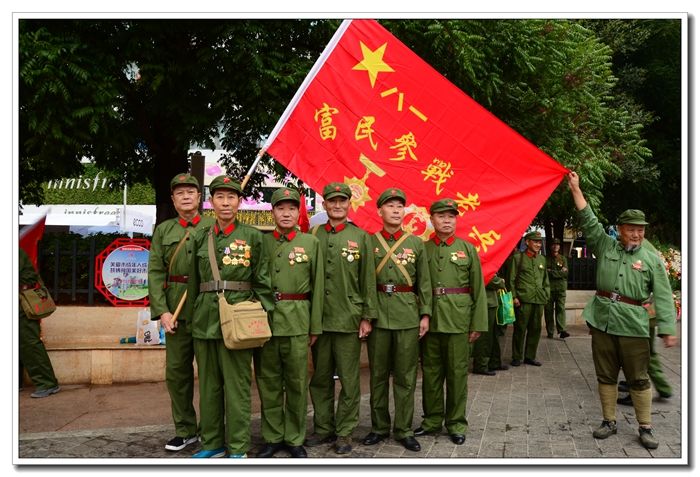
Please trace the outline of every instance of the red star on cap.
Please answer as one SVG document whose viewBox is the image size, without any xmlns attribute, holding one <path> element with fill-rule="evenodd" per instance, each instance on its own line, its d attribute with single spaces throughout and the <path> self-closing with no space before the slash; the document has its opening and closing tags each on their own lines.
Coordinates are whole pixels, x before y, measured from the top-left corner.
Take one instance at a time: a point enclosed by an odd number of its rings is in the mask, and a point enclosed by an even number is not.
<svg viewBox="0 0 700 477">
<path fill-rule="evenodd" d="M 182 175 L 180 176 L 179 177 L 179 181 L 184 181 L 186 178 L 186 176 Z"/>
<path fill-rule="evenodd" d="M 227 177 L 226 176 L 223 180 L 224 183 L 226 183 L 230 182 L 230 179 Z"/>
<path fill-rule="evenodd" d="M 339 185 L 338 187 L 337 185 L 335 188 L 336 191 L 339 191 L 340 189 Z"/>
<path fill-rule="evenodd" d="M 447 205 L 452 206 L 455 204 L 451 201 L 450 200 L 447 204 Z"/>
<path fill-rule="evenodd" d="M 285 196 L 289 196 L 290 195 L 290 191 L 289 190 L 285 190 L 284 193 Z"/>
</svg>

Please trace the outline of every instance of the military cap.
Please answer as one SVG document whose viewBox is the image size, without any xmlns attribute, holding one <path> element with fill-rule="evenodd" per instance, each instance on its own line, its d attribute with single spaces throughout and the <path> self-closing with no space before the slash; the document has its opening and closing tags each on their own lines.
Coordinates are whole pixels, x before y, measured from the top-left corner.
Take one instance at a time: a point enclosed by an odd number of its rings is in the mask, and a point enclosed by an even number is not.
<svg viewBox="0 0 700 477">
<path fill-rule="evenodd" d="M 617 219 L 617 224 L 620 225 L 626 224 L 637 225 L 648 225 L 645 219 L 645 215 L 643 211 L 635 209 L 628 209 L 620 214 Z"/>
<path fill-rule="evenodd" d="M 450 211 L 458 213 L 457 203 L 454 199 L 448 198 L 444 198 L 446 199 L 441 199 L 433 203 L 430 207 L 430 215 L 438 212 Z"/>
<path fill-rule="evenodd" d="M 551 243 L 551 245 L 555 245 L 556 244 L 561 245 L 561 243 L 559 239 L 558 238 L 554 238 Z"/>
<path fill-rule="evenodd" d="M 352 193 L 348 185 L 343 183 L 336 182 L 332 182 L 325 186 L 323 192 L 323 196 L 324 200 L 328 200 L 335 197 L 342 196 L 349 199 L 352 197 Z"/>
<path fill-rule="evenodd" d="M 272 194 L 271 199 L 271 203 L 273 207 L 278 203 L 284 201 L 290 201 L 295 202 L 298 206 L 300 203 L 300 196 L 297 190 L 287 187 L 283 187 L 278 189 Z"/>
<path fill-rule="evenodd" d="M 239 183 L 230 177 L 226 175 L 220 175 L 212 180 L 209 186 L 211 193 L 218 189 L 227 189 L 232 190 L 236 192 L 242 196 L 242 189 Z"/>
<path fill-rule="evenodd" d="M 177 175 L 171 180 L 170 185 L 171 191 L 178 186 L 182 185 L 195 186 L 199 191 L 200 187 L 199 182 L 197 178 L 188 173 L 182 173 Z"/>
<path fill-rule="evenodd" d="M 391 188 L 384 191 L 378 198 L 376 203 L 377 207 L 381 207 L 384 203 L 391 199 L 400 199 L 405 206 L 406 202 L 406 198 L 405 194 L 401 189 L 395 188 Z"/>
<path fill-rule="evenodd" d="M 524 237 L 525 240 L 530 240 L 541 241 L 544 239 L 539 231 L 532 231 L 527 233 Z"/>
</svg>

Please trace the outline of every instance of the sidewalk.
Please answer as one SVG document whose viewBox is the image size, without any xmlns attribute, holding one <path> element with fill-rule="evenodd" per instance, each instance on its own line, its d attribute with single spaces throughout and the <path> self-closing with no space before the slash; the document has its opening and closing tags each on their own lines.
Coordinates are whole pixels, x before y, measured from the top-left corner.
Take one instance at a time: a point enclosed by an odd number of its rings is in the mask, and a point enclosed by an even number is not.
<svg viewBox="0 0 700 477">
<path fill-rule="evenodd" d="M 666 401 L 653 400 L 652 413 L 656 436 L 660 441 L 659 449 L 648 451 L 638 443 L 637 425 L 632 407 L 618 406 L 618 434 L 600 442 L 590 435 L 602 420 L 590 348 L 590 338 L 584 324 L 568 328 L 572 336 L 566 340 L 541 338 L 538 355 L 543 367 L 523 366 L 499 372 L 495 377 L 469 374 L 468 415 L 469 428 L 465 445 L 453 445 L 446 434 L 417 438 L 423 449 L 418 453 L 407 451 L 391 438 L 375 446 L 363 446 L 361 440 L 370 430 L 369 386 L 367 369 L 362 369 L 360 424 L 353 434 L 354 446 L 350 458 L 458 458 L 448 464 L 508 463 L 509 458 L 540 458 L 542 463 L 597 463 L 588 459 L 602 458 L 629 459 L 663 458 L 666 464 L 683 464 L 681 425 L 681 401 L 687 394 L 681 387 L 681 345 L 666 350 L 658 339 L 657 346 L 666 374 L 674 389 L 674 396 Z M 99 458 L 138 459 L 188 458 L 199 449 L 199 445 L 176 454 L 166 451 L 163 446 L 174 434 L 165 382 L 127 385 L 65 385 L 58 394 L 42 399 L 30 399 L 31 387 L 19 393 L 19 457 L 32 464 L 51 463 L 51 459 Z M 251 458 L 262 444 L 260 437 L 260 408 L 255 387 L 252 391 L 253 406 Z M 339 458 L 328 445 L 306 449 L 311 458 Z M 502 345 L 504 363 L 510 362 L 511 326 Z M 419 427 L 421 418 L 420 374 L 413 427 Z M 313 410 L 309 404 L 308 429 L 312 429 Z M 280 452 L 276 457 L 288 457 L 287 452 Z"/>
</svg>

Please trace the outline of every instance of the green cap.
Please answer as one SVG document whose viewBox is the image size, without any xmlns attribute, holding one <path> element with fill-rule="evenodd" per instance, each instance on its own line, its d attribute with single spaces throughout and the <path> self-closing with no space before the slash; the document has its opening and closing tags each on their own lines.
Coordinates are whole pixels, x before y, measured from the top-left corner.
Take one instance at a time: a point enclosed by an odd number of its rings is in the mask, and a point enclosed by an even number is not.
<svg viewBox="0 0 700 477">
<path fill-rule="evenodd" d="M 430 215 L 438 212 L 450 211 L 458 213 L 457 203 L 454 199 L 448 198 L 444 198 L 433 203 L 430 207 Z"/>
<path fill-rule="evenodd" d="M 524 237 L 525 240 L 530 240 L 541 241 L 544 239 L 539 231 L 532 231 L 527 233 Z"/>
<path fill-rule="evenodd" d="M 645 219 L 645 215 L 643 211 L 635 209 L 628 209 L 620 214 L 617 219 L 617 224 L 620 225 L 624 224 L 639 225 L 648 225 Z"/>
<path fill-rule="evenodd" d="M 230 177 L 226 175 L 220 175 L 213 179 L 210 184 L 209 187 L 211 193 L 218 189 L 227 189 L 232 190 L 236 192 L 241 196 L 243 195 L 241 187 L 239 183 Z"/>
<path fill-rule="evenodd" d="M 271 197 L 271 203 L 273 207 L 278 203 L 284 201 L 290 201 L 295 202 L 298 206 L 300 203 L 300 196 L 297 190 L 290 188 L 286 187 L 282 187 L 274 191 Z"/>
<path fill-rule="evenodd" d="M 343 183 L 337 182 L 332 182 L 325 186 L 323 192 L 323 196 L 324 200 L 328 200 L 335 197 L 340 196 L 346 197 L 347 199 L 351 199 L 352 193 L 348 185 Z"/>
<path fill-rule="evenodd" d="M 391 188 L 384 191 L 378 198 L 376 203 L 377 207 L 381 207 L 384 203 L 391 199 L 400 199 L 405 206 L 406 202 L 406 198 L 405 194 L 401 189 L 395 188 Z"/>
<path fill-rule="evenodd" d="M 177 186 L 184 185 L 193 186 L 200 190 L 199 182 L 197 178 L 188 173 L 177 174 L 171 181 L 170 184 L 171 191 L 175 189 Z"/>
<path fill-rule="evenodd" d="M 557 238 L 554 238 L 551 243 L 551 245 L 555 245 L 556 244 L 561 245 L 561 241 Z"/>
</svg>

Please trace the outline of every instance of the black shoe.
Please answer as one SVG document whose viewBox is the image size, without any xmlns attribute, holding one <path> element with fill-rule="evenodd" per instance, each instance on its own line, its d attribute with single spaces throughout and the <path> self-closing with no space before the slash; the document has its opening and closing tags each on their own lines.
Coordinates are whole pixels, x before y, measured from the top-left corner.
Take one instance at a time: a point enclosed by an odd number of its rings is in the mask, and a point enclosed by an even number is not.
<svg viewBox="0 0 700 477">
<path fill-rule="evenodd" d="M 489 368 L 489 371 L 504 371 L 509 369 L 509 366 L 507 365 L 501 365 L 501 366 L 494 368 Z"/>
<path fill-rule="evenodd" d="M 198 436 L 182 437 L 177 436 L 167 442 L 165 446 L 165 449 L 173 452 L 181 450 L 191 444 L 198 442 Z"/>
<path fill-rule="evenodd" d="M 570 334 L 569 333 L 565 331 L 561 331 L 559 334 L 559 337 L 562 339 L 564 339 L 570 336 Z"/>
<path fill-rule="evenodd" d="M 473 371 L 473 374 L 491 376 L 495 376 L 497 372 L 489 370 L 483 371 L 479 370 L 481 371 Z"/>
<path fill-rule="evenodd" d="M 629 389 L 626 381 L 622 380 L 624 381 L 620 381 L 618 385 L 618 391 L 623 392 L 629 392 Z"/>
<path fill-rule="evenodd" d="M 389 436 L 385 435 L 382 435 L 372 432 L 370 432 L 363 440 L 363 444 L 366 445 L 375 445 L 383 440 L 387 437 Z"/>
<path fill-rule="evenodd" d="M 512 366 L 517 367 L 521 365 L 521 361 L 516 359 L 513 359 L 510 364 Z"/>
<path fill-rule="evenodd" d="M 436 431 L 428 431 L 426 430 L 422 427 L 418 427 L 418 428 L 414 430 L 414 436 L 416 437 L 436 434 Z"/>
<path fill-rule="evenodd" d="M 622 397 L 617 399 L 617 403 L 621 405 L 632 406 L 633 404 L 633 402 L 630 394 L 629 393 L 626 397 Z"/>
<path fill-rule="evenodd" d="M 526 358 L 524 361 L 525 364 L 535 366 L 542 366 L 542 363 L 536 360 Z"/>
<path fill-rule="evenodd" d="M 257 458 L 270 458 L 274 456 L 278 451 L 283 449 L 286 446 L 282 443 L 266 443 L 260 451 L 256 455 Z"/>
<path fill-rule="evenodd" d="M 421 450 L 421 447 L 417 440 L 412 436 L 409 436 L 402 439 L 398 439 L 399 442 L 408 450 L 412 451 L 417 452 Z"/>
<path fill-rule="evenodd" d="M 319 445 L 332 443 L 336 441 L 337 437 L 334 435 L 321 436 L 316 434 L 313 434 L 305 440 L 304 445 L 311 447 L 319 446 Z"/>
<path fill-rule="evenodd" d="M 458 445 L 462 445 L 465 441 L 465 436 L 462 434 L 450 434 L 450 439 L 454 444 Z"/>
<path fill-rule="evenodd" d="M 304 447 L 302 446 L 287 446 L 287 448 L 293 458 L 308 458 L 307 453 Z"/>
<path fill-rule="evenodd" d="M 337 438 L 335 445 L 335 454 L 348 454 L 352 452 L 352 441 L 350 436 L 342 436 Z"/>
</svg>

